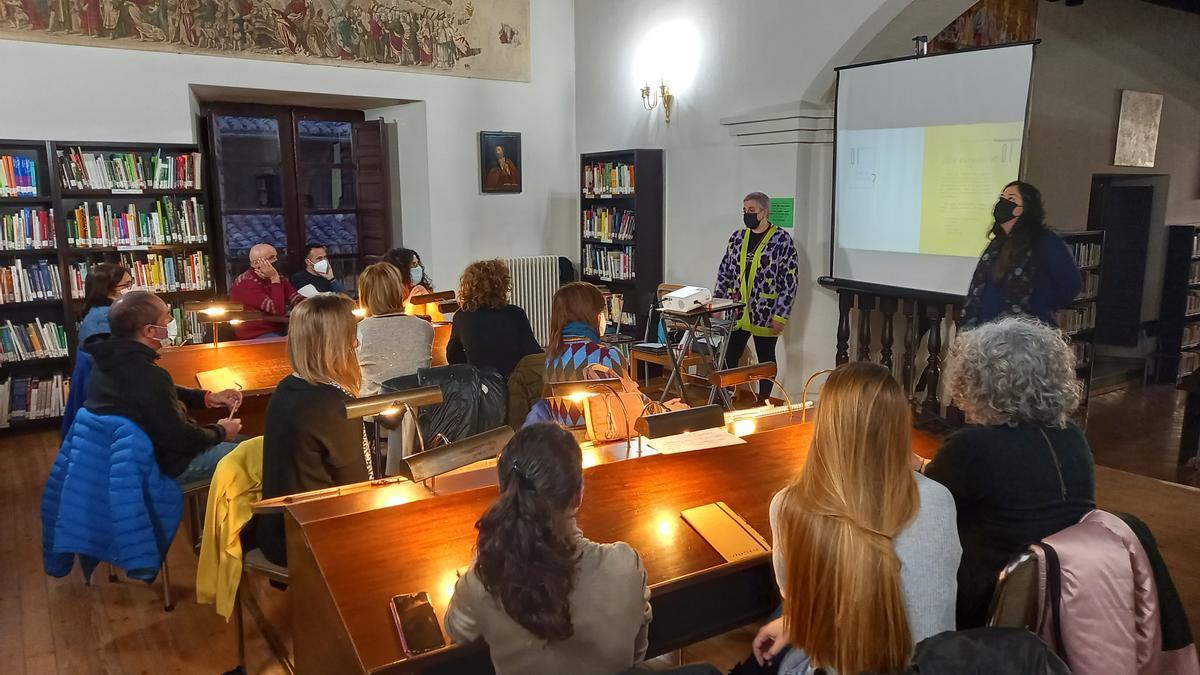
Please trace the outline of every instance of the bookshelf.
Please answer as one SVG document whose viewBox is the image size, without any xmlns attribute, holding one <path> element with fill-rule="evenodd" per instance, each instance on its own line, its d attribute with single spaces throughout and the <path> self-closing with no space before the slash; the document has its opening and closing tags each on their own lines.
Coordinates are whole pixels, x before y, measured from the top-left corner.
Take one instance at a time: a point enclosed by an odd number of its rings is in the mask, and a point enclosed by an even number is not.
<svg viewBox="0 0 1200 675">
<path fill-rule="evenodd" d="M 1163 277 L 1158 324 L 1159 330 L 1158 352 L 1156 356 L 1155 381 L 1161 383 L 1172 383 L 1200 368 L 1200 224 L 1168 225 L 1166 250 L 1163 267 Z"/>
<path fill-rule="evenodd" d="M 625 317 L 620 323 L 622 334 L 640 339 L 644 333 L 650 310 L 657 296 L 657 288 L 663 281 L 664 239 L 664 196 L 663 151 L 659 149 L 632 149 L 581 154 L 580 163 L 581 189 L 580 212 L 580 268 L 582 280 L 601 286 L 614 296 L 621 296 L 621 310 Z"/>
<path fill-rule="evenodd" d="M 1069 339 L 1076 356 L 1076 375 L 1082 384 L 1082 395 L 1080 408 L 1081 426 L 1085 425 L 1095 359 L 1095 328 L 1103 258 L 1104 232 L 1100 231 L 1059 232 L 1074 257 L 1080 271 L 1082 284 L 1080 293 L 1069 307 L 1058 311 L 1057 321 L 1060 328 Z"/>
<path fill-rule="evenodd" d="M 42 140 L 0 140 L 0 293 L 0 406 L 0 429 L 56 422 L 60 416 L 76 351 L 78 323 L 82 320 L 82 280 L 90 266 L 103 261 L 125 264 L 135 277 L 135 287 L 154 291 L 172 307 L 186 340 L 204 341 L 200 322 L 182 314 L 182 302 L 213 297 L 216 293 L 212 271 L 213 242 L 203 158 L 197 145 L 46 141 Z M 10 164 L 4 157 L 21 159 Z"/>
</svg>

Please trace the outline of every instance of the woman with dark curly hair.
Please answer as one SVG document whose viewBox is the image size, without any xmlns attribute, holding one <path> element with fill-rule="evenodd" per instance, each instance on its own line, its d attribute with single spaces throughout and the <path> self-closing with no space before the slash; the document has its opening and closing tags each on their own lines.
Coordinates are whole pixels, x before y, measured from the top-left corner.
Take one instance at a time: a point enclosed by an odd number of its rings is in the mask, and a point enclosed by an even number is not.
<svg viewBox="0 0 1200 675">
<path fill-rule="evenodd" d="M 479 368 L 493 368 L 507 379 L 523 357 L 542 352 L 524 310 L 508 302 L 511 285 L 511 274 L 505 262 L 499 259 L 473 262 L 462 274 L 458 295 L 460 309 L 454 314 L 451 334 L 447 348 L 448 363 L 468 363 Z"/>
<path fill-rule="evenodd" d="M 1079 406 L 1081 391 L 1075 377 L 1075 357 L 1059 331 L 1029 318 L 1008 317 L 959 334 L 951 350 L 945 378 L 953 400 L 973 425 L 948 436 L 934 459 L 926 466 L 925 474 L 947 487 L 955 498 L 959 533 L 963 552 L 958 574 L 957 622 L 959 630 L 983 626 L 999 571 L 1027 546 L 1076 523 L 1096 506 L 1093 457 L 1085 436 L 1069 417 Z"/>
<path fill-rule="evenodd" d="M 476 524 L 478 531 L 476 560 L 457 583 L 445 616 L 446 631 L 456 642 L 465 643 L 481 638 L 487 642 L 497 675 L 526 674 L 610 675 L 627 669 L 644 657 L 648 644 L 648 628 L 651 618 L 646 572 L 637 553 L 626 543 L 599 544 L 586 539 L 574 521 L 583 499 L 582 452 L 570 432 L 550 423 L 524 427 L 509 442 L 498 461 L 500 497 Z"/>
</svg>

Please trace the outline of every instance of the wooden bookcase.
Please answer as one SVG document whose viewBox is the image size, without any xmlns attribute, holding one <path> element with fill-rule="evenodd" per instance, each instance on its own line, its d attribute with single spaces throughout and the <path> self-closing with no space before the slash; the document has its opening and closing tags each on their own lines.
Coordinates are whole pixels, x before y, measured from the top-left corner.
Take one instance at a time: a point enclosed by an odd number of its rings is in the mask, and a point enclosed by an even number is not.
<svg viewBox="0 0 1200 675">
<path fill-rule="evenodd" d="M 1072 252 L 1080 269 L 1083 285 L 1080 293 L 1068 308 L 1058 311 L 1058 325 L 1069 339 L 1076 354 L 1076 374 L 1083 386 L 1080 414 L 1081 427 L 1086 424 L 1087 408 L 1090 393 L 1095 357 L 1095 329 L 1103 259 L 1104 232 L 1098 231 L 1060 232 L 1062 238 Z"/>
<path fill-rule="evenodd" d="M 73 189 L 65 186 L 56 153 L 74 150 L 108 156 L 114 153 L 132 153 L 139 156 L 166 155 L 200 152 L 197 145 L 46 141 L 40 140 L 0 140 L 0 155 L 21 155 L 32 159 L 36 166 L 37 196 L 0 198 L 0 217 L 29 208 L 52 209 L 53 247 L 28 250 L 0 250 L 0 266 L 12 266 L 17 259 L 24 264 L 44 261 L 55 266 L 62 297 L 18 303 L 0 303 L 0 322 L 27 323 L 36 320 L 57 322 L 65 328 L 68 356 L 0 363 L 0 383 L 15 377 L 53 378 L 56 373 L 69 378 L 76 353 L 78 323 L 83 319 L 82 299 L 72 297 L 71 268 L 77 264 L 94 264 L 105 261 L 119 262 L 123 259 L 144 260 L 150 255 L 183 257 L 198 252 L 208 257 L 209 287 L 203 290 L 177 291 L 154 291 L 173 308 L 181 308 L 184 301 L 209 299 L 215 296 L 214 242 L 207 180 L 202 177 L 200 189 L 152 189 L 130 190 Z M 140 212 L 148 212 L 162 198 L 195 200 L 200 207 L 206 241 L 199 243 L 168 243 L 149 246 L 89 246 L 69 243 L 67 222 L 70 214 L 83 203 L 111 205 L 114 213 L 125 212 L 131 204 Z M 58 417 L 11 421 L 10 428 L 56 422 Z M 181 335 L 187 331 L 186 326 L 180 325 Z"/>
<path fill-rule="evenodd" d="M 1163 278 L 1158 325 L 1159 339 L 1154 381 L 1161 383 L 1172 383 L 1196 370 L 1200 363 L 1200 224 L 1187 225 L 1172 225 L 1167 228 L 1167 244 L 1163 267 Z"/>
<path fill-rule="evenodd" d="M 581 278 L 623 296 L 624 313 L 632 315 L 633 323 L 621 322 L 622 333 L 640 340 L 644 333 L 650 310 L 657 297 L 657 288 L 663 282 L 664 250 L 664 194 L 663 151 L 659 149 L 633 149 L 582 154 L 580 162 L 581 195 L 580 210 L 580 264 Z M 616 256 L 624 254 L 624 265 L 602 270 L 592 263 L 596 257 Z M 597 184 L 597 172 L 589 168 L 603 166 L 599 174 L 610 178 L 607 184 Z M 620 233 L 620 225 L 626 217 L 633 219 L 632 229 L 627 227 L 624 237 Z M 604 222 L 611 223 L 610 227 L 599 226 Z M 612 180 L 614 170 L 618 180 Z"/>
</svg>

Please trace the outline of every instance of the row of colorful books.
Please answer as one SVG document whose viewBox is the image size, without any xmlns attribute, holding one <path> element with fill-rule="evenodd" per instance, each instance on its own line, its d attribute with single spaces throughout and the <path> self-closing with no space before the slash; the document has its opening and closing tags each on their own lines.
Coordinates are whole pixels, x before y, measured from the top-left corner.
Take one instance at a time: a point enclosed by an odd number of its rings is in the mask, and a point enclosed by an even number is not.
<svg viewBox="0 0 1200 675">
<path fill-rule="evenodd" d="M 635 187 L 635 165 L 617 162 L 601 163 L 583 165 L 582 189 L 585 194 L 633 194 Z"/>
<path fill-rule="evenodd" d="M 201 250 L 190 254 L 165 254 L 120 252 L 119 263 L 128 270 L 133 278 L 133 288 L 155 292 L 174 292 L 207 290 L 212 288 L 211 256 Z M 91 266 L 90 261 L 79 261 L 71 265 L 69 274 L 72 298 L 79 299 L 84 297 L 85 281 Z"/>
<path fill-rule="evenodd" d="M 635 216 L 634 211 L 603 208 L 585 209 L 582 216 L 583 237 L 600 239 L 604 241 L 633 241 L 635 231 Z"/>
<path fill-rule="evenodd" d="M 0 384 L 0 428 L 7 428 L 14 421 L 43 419 L 62 416 L 69 391 L 70 378 L 59 371 L 53 374 L 29 377 L 11 377 Z"/>
<path fill-rule="evenodd" d="M 61 186 L 69 190 L 133 190 L 156 189 L 168 190 L 187 189 L 202 189 L 202 167 L 201 154 L 197 152 L 165 155 L 159 150 L 153 154 L 126 152 L 103 153 L 85 152 L 77 148 L 73 150 L 57 150 L 57 156 Z"/>
<path fill-rule="evenodd" d="M 185 312 L 180 305 L 172 306 L 170 310 L 178 328 L 179 338 L 182 344 L 198 344 L 206 341 L 205 326 L 201 320 L 198 312 Z"/>
<path fill-rule="evenodd" d="M 15 212 L 0 215 L 0 250 L 29 250 L 55 247 L 54 216 L 54 209 L 34 208 L 23 208 Z"/>
<path fill-rule="evenodd" d="M 102 247 L 132 247 L 178 243 L 207 243 L 206 218 L 203 204 L 196 198 L 178 200 L 170 197 L 159 198 L 149 209 L 140 209 L 136 204 L 128 204 L 124 211 L 114 210 L 113 205 L 98 201 L 93 203 L 84 202 L 66 217 L 68 245 L 79 248 Z"/>
<path fill-rule="evenodd" d="M 0 197 L 23 197 L 38 196 L 39 192 L 37 167 L 35 161 L 24 156 L 0 155 Z"/>
<path fill-rule="evenodd" d="M 27 262 L 17 258 L 12 265 L 0 266 L 0 304 L 27 302 L 40 300 L 61 299 L 62 295 L 58 264 L 45 261 Z"/>
<path fill-rule="evenodd" d="M 53 322 L 43 322 L 39 318 L 30 323 L 14 323 L 8 319 L 0 327 L 0 362 L 24 361 L 68 356 L 67 336 L 63 325 Z"/>
<path fill-rule="evenodd" d="M 584 263 L 584 274 L 599 277 L 603 280 L 615 280 L 630 281 L 635 278 L 634 259 L 634 247 L 624 247 L 620 249 L 616 249 L 585 244 L 583 257 Z"/>
<path fill-rule="evenodd" d="M 1102 247 L 1100 243 L 1096 242 L 1088 242 L 1079 241 L 1075 242 L 1067 242 L 1067 246 L 1071 251 L 1079 267 L 1093 267 L 1100 264 L 1101 251 Z"/>
</svg>

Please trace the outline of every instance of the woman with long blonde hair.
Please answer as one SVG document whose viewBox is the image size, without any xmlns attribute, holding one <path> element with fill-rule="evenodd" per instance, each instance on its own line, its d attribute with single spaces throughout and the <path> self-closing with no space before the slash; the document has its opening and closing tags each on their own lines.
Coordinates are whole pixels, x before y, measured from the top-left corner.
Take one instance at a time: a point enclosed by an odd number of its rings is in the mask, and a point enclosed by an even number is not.
<svg viewBox="0 0 1200 675">
<path fill-rule="evenodd" d="M 355 354 L 357 321 L 353 314 L 354 303 L 344 295 L 320 294 L 301 302 L 290 314 L 288 337 L 288 354 L 293 372 L 281 381 L 272 395 L 266 414 L 263 448 L 263 498 L 270 498 L 368 480 L 371 476 L 362 421 L 345 419 L 344 402 L 358 396 L 361 386 L 361 372 Z M 256 528 L 257 542 L 268 559 L 277 564 L 286 565 L 286 545 L 282 515 L 259 516 Z"/>
<path fill-rule="evenodd" d="M 955 577 L 961 551 L 956 531 L 954 501 L 947 489 L 913 471 L 908 401 L 887 368 L 869 363 L 854 363 L 836 369 L 822 388 L 812 444 L 804 469 L 789 486 L 774 496 L 770 510 L 776 575 L 784 598 L 782 616 L 763 627 L 754 641 L 754 654 L 760 663 L 775 660 L 788 645 L 794 648 L 782 657 L 781 673 L 803 673 L 818 668 L 849 674 L 864 671 L 892 672 L 905 669 L 914 644 L 936 633 L 954 629 Z"/>
</svg>

